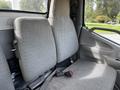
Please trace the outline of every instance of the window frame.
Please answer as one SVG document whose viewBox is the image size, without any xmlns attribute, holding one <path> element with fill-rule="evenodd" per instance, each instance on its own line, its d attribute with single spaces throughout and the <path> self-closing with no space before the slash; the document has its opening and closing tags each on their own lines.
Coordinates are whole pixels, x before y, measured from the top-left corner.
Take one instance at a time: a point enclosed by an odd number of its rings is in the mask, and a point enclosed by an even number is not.
<svg viewBox="0 0 120 90">
<path fill-rule="evenodd" d="M 0 9 L 0 12 L 10 12 L 23 13 L 35 14 L 48 15 L 49 11 L 49 4 L 48 6 L 49 0 L 47 2 L 47 11 L 45 12 L 32 11 L 27 10 L 29 11 L 25 10 L 16 10 L 12 9 L 14 10 L 10 9 Z"/>
<path fill-rule="evenodd" d="M 40 12 L 34 12 L 30 11 L 18 10 L 11 10 L 7 9 L 9 10 L 5 9 L 0 9 L 0 12 L 15 12 L 20 13 L 24 13 L 37 14 L 43 14 L 44 15 L 49 13 L 47 12 L 42 12 L 44 13 Z"/>
<path fill-rule="evenodd" d="M 85 27 L 86 27 L 85 20 L 85 7 L 86 3 L 85 5 L 86 0 L 83 0 L 83 18 L 82 23 L 83 21 L 82 26 Z"/>
<path fill-rule="evenodd" d="M 120 44 L 112 40 L 101 35 L 91 30 L 91 29 L 96 28 L 96 27 L 89 28 L 86 26 L 85 21 L 85 10 L 86 0 L 83 0 L 83 25 L 82 26 L 89 30 L 89 32 L 93 33 L 93 34 L 97 35 L 97 36 L 107 40 L 115 44 L 120 46 Z M 101 27 L 97 27 L 98 28 L 103 28 Z M 104 29 L 108 29 L 110 28 L 106 28 Z M 118 32 L 120 32 L 119 30 Z M 113 28 L 113 30 L 114 30 L 114 29 Z M 112 32 L 112 31 L 111 30 L 111 32 Z M 116 32 L 117 32 L 117 31 L 116 30 Z"/>
</svg>

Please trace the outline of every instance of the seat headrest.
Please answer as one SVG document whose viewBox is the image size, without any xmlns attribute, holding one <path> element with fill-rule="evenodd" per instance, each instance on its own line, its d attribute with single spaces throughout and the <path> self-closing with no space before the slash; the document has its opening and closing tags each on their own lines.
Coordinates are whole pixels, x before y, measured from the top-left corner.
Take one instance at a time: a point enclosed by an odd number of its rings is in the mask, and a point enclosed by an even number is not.
<svg viewBox="0 0 120 90">
<path fill-rule="evenodd" d="M 69 0 L 51 0 L 51 4 L 49 17 L 56 17 L 60 16 L 58 17 L 63 16 L 69 16 L 70 10 L 69 4 L 70 4 Z"/>
</svg>

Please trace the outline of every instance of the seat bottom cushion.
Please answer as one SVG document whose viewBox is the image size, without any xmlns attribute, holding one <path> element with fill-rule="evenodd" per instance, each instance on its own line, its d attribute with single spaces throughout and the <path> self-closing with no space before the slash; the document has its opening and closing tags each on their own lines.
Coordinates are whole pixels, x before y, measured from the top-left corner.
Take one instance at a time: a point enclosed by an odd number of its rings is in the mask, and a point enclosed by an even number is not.
<svg viewBox="0 0 120 90">
<path fill-rule="evenodd" d="M 83 60 L 84 61 L 77 60 L 77 61 L 65 70 L 66 71 L 71 70 L 73 72 L 73 76 L 71 78 L 61 77 L 54 77 L 50 82 L 47 88 L 47 90 L 113 90 L 114 84 L 115 84 L 116 76 L 116 71 L 112 68 L 110 67 L 106 64 L 98 64 L 94 62 Z"/>
</svg>

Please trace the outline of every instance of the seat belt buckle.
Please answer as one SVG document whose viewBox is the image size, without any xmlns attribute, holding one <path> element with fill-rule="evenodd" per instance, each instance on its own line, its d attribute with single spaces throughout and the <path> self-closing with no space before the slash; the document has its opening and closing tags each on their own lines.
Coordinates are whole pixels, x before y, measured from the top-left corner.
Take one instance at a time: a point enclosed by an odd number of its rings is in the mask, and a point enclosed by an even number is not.
<svg viewBox="0 0 120 90">
<path fill-rule="evenodd" d="M 62 72 L 64 71 L 58 71 L 60 72 L 56 72 L 55 76 L 58 77 L 65 76 L 63 77 L 71 78 L 73 76 L 73 72 L 71 71 Z"/>
<path fill-rule="evenodd" d="M 64 71 L 64 76 L 70 78 L 73 76 L 73 72 L 71 71 L 66 71 L 65 73 Z"/>
</svg>

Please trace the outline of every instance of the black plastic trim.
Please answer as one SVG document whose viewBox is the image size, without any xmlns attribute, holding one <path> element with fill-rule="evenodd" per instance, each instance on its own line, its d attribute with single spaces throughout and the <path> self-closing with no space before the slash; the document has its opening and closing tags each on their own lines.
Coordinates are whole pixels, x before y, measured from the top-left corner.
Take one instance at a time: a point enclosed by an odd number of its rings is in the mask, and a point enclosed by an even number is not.
<svg viewBox="0 0 120 90">
<path fill-rule="evenodd" d="M 82 26 L 85 26 L 85 0 L 83 0 L 83 13 L 82 18 L 83 16 L 83 21 Z"/>
<path fill-rule="evenodd" d="M 19 13 L 23 13 L 36 14 L 40 14 L 45 15 L 49 13 L 47 12 L 42 12 L 44 13 L 38 12 L 27 11 L 15 10 L 10 10 L 0 9 L 0 12 L 14 12 Z"/>
</svg>

